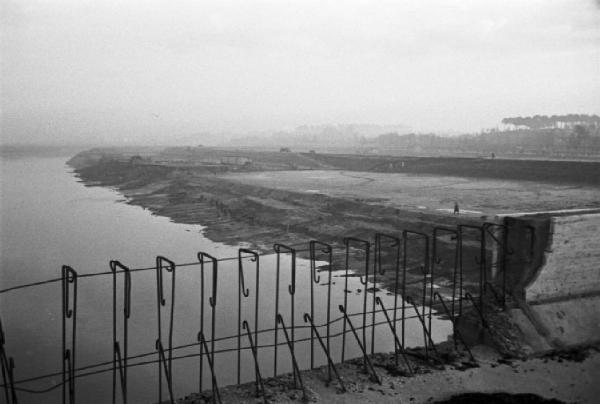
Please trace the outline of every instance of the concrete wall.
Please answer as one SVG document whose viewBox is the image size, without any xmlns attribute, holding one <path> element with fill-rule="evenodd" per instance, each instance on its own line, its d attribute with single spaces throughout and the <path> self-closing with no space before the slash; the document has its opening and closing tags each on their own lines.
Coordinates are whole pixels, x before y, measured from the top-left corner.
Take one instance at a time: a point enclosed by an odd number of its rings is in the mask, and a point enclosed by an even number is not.
<svg viewBox="0 0 600 404">
<path fill-rule="evenodd" d="M 545 350 L 544 346 L 559 348 L 595 343 L 600 341 L 600 271 L 600 213 L 595 211 L 590 213 L 572 212 L 551 212 L 505 218 L 505 224 L 509 227 L 508 238 L 509 246 L 512 251 L 507 268 L 507 289 L 512 295 L 517 306 L 512 311 L 513 322 L 520 328 L 531 332 L 523 332 L 524 338 L 534 350 Z"/>
<path fill-rule="evenodd" d="M 551 221 L 549 241 L 544 252 L 544 265 L 537 271 L 537 275 L 525 289 L 526 302 L 533 303 L 549 300 L 559 300 L 586 296 L 592 294 L 600 294 L 600 214 L 586 214 L 582 215 L 552 217 Z"/>
</svg>

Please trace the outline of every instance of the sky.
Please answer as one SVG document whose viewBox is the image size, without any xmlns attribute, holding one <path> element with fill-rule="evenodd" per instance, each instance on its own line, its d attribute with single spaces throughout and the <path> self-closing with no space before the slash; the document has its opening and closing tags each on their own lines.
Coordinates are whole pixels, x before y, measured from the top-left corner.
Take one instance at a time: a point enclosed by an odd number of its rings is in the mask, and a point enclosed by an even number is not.
<svg viewBox="0 0 600 404">
<path fill-rule="evenodd" d="M 600 0 L 509 0 L 315 1 L 210 1 L 11 0 L 0 0 L 0 125 L 2 143 L 119 144 L 129 143 L 168 144 L 195 133 L 214 132 L 225 138 L 233 133 L 285 130 L 301 125 L 350 124 L 406 124 L 416 131 L 473 132 L 498 125 L 502 117 L 541 114 L 600 113 Z"/>
</svg>

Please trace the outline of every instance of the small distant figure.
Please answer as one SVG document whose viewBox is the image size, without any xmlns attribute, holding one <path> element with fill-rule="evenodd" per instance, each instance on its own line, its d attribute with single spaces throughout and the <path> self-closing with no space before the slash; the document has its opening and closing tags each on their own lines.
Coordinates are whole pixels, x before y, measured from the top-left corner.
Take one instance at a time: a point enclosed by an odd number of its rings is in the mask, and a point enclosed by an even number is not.
<svg viewBox="0 0 600 404">
<path fill-rule="evenodd" d="M 491 159 L 495 159 L 495 154 L 493 151 L 491 154 Z"/>
<path fill-rule="evenodd" d="M 459 215 L 460 211 L 459 213 L 459 206 L 458 202 L 455 202 L 454 205 L 454 209 L 453 214 L 455 215 Z"/>
</svg>

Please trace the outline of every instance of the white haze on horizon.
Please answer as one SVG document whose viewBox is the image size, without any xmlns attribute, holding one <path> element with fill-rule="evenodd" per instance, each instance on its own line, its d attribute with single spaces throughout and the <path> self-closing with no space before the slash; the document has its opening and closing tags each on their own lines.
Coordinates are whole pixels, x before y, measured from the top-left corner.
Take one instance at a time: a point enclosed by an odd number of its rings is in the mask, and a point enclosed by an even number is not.
<svg viewBox="0 0 600 404">
<path fill-rule="evenodd" d="M 596 113 L 600 111 L 600 2 L 591 0 L 507 0 L 322 1 L 209 1 L 1 0 L 0 33 L 1 143 L 62 143 L 67 144 L 128 143 L 169 144 L 196 133 L 211 132 L 224 139 L 230 134 L 273 131 L 304 125 L 337 124 L 404 124 L 418 131 L 453 131 L 472 132 L 497 125 L 502 117 L 539 114 Z"/>
</svg>

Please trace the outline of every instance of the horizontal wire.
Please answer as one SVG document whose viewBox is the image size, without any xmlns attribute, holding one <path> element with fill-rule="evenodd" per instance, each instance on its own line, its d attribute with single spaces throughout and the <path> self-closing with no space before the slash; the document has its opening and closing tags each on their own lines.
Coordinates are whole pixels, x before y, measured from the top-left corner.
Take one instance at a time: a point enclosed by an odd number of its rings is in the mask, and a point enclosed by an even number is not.
<svg viewBox="0 0 600 404">
<path fill-rule="evenodd" d="M 38 286 L 61 281 L 63 278 L 52 278 L 52 279 L 25 284 L 20 285 L 0 290 L 0 294 L 35 286 Z M 107 271 L 84 274 L 78 274 L 78 278 L 86 278 L 98 276 L 122 273 L 127 272 L 124 270 L 119 270 L 115 271 Z M 130 273 L 143 271 L 156 270 L 157 266 L 147 267 L 133 268 L 128 270 Z M 187 262 L 189 263 L 176 264 L 175 267 L 184 267 L 201 265 L 201 262 Z M 222 262 L 238 260 L 240 257 L 227 257 L 216 259 L 216 262 Z M 271 252 L 272 251 L 266 252 L 258 253 L 258 256 L 265 256 L 277 254 L 275 251 Z M 345 250 L 346 246 L 341 246 L 331 245 L 332 250 Z M 297 253 L 304 252 L 309 252 L 311 249 L 303 249 L 294 251 Z M 306 241 L 302 243 L 291 244 L 290 247 L 305 245 Z M 416 236 L 414 237 L 408 237 L 409 240 L 416 239 L 422 239 L 423 237 Z M 513 261 L 511 264 L 518 264 L 526 261 L 514 263 Z M 499 264 L 489 264 L 489 266 L 494 266 Z M 168 266 L 164 266 L 161 268 L 169 268 Z M 284 252 L 281 254 L 285 254 L 288 252 Z"/>
<path fill-rule="evenodd" d="M 22 384 L 62 375 L 62 371 L 15 381 L 14 384 Z M 109 365 L 114 362 L 111 360 L 81 367 L 74 370 L 76 372 L 95 368 L 96 367 Z M 174 351 L 182 349 L 189 348 L 196 346 L 200 346 L 201 342 L 197 342 L 164 349 L 164 352 Z M 242 333 L 223 337 L 215 338 L 215 343 L 238 338 L 247 335 Z M 157 354 L 156 350 L 128 357 L 122 359 L 132 360 L 142 358 L 148 356 Z M 285 327 L 288 329 L 306 329 L 311 328 L 311 325 L 294 325 L 294 327 Z M 257 330 L 256 334 L 263 334 L 273 332 L 277 329 L 274 328 Z M 384 312 L 384 309 L 378 309 L 374 311 L 372 310 L 366 312 L 367 315 L 372 315 Z M 336 323 L 343 320 L 344 316 L 342 315 L 330 321 L 329 325 Z M 269 344 L 265 345 L 256 345 L 257 348 L 263 348 L 274 347 L 276 344 Z M 348 317 L 364 316 L 362 312 L 347 314 Z M 406 316 L 403 319 L 408 320 L 418 318 L 417 314 Z M 385 309 L 386 312 L 396 312 L 403 309 L 400 307 L 393 309 Z M 459 298 L 457 299 L 447 299 L 443 302 L 456 302 L 464 299 Z M 314 326 L 318 329 L 326 327 L 328 323 L 323 323 Z M 215 353 L 227 352 L 232 350 L 237 351 L 237 347 L 222 351 L 217 350 Z M 430 306 L 436 306 L 441 304 L 441 302 L 433 302 Z M 277 344 L 278 346 L 287 345 L 286 341 Z M 336 337 L 342 334 L 331 334 L 330 337 Z M 239 349 L 245 350 L 251 347 L 245 346 Z M 361 330 L 364 327 L 354 327 Z M 422 316 L 429 316 L 423 312 Z M 207 344 L 213 340 L 206 340 Z M 305 340 L 296 340 L 296 342 L 301 342 Z M 134 365 L 127 364 L 129 368 Z M 375 323 L 375 325 L 383 324 L 382 323 Z M 367 328 L 372 327 L 369 324 Z"/>
<path fill-rule="evenodd" d="M 65 381 L 56 384 L 48 388 L 40 390 L 36 390 L 19 387 L 13 387 L 18 391 L 34 394 L 42 394 L 47 393 L 67 383 L 71 380 L 118 370 L 119 368 L 115 366 L 90 372 L 76 374 L 73 378 L 67 377 Z M 215 350 L 214 354 L 220 354 L 241 351 L 250 350 L 252 346 L 248 345 L 240 348 L 234 347 Z M 137 367 L 151 364 L 160 363 L 163 359 L 159 359 L 127 364 L 127 368 Z M 354 326 L 355 331 L 361 330 L 379 326 L 388 323 L 387 319 L 376 323 L 363 326 Z M 40 376 L 40 378 L 15 381 L 14 384 L 24 383 L 38 380 L 49 377 L 62 375 L 62 372 L 58 372 L 51 375 Z M 276 344 L 255 345 L 256 349 L 272 348 L 276 346 L 287 346 L 287 342 L 283 341 Z M 186 359 L 196 357 L 201 357 L 200 353 L 189 354 L 172 357 L 172 360 Z M 333 334 L 330 334 L 329 338 L 336 338 L 345 334 L 353 333 L 351 329 Z M 305 338 L 295 339 L 294 344 L 311 341 L 312 337 L 303 337 Z M 99 364 L 81 368 L 74 370 L 84 370 L 99 366 Z M 157 355 L 157 351 L 142 355 L 144 356 Z M 182 347 L 175 347 L 177 348 L 165 349 L 164 352 L 168 352 L 171 350 L 179 349 Z M 103 363 L 104 366 L 115 362 L 111 361 Z M 207 355 L 212 354 L 211 352 L 206 352 L 201 355 Z M 353 317 L 357 314 L 362 315 L 362 313 L 352 313 Z M 8 387 L 5 385 L 0 383 L 0 387 Z M 200 345 L 199 343 L 189 345 L 189 346 Z M 302 328 L 310 328 L 310 326 L 302 326 Z M 316 327 L 318 328 L 323 327 L 327 324 Z M 292 329 L 292 327 L 284 327 L 287 329 Z M 368 312 L 371 314 L 379 312 Z M 416 318 L 416 315 L 410 318 Z M 345 318 L 342 315 L 341 319 Z M 295 329 L 300 327 L 293 327 Z"/>
</svg>

